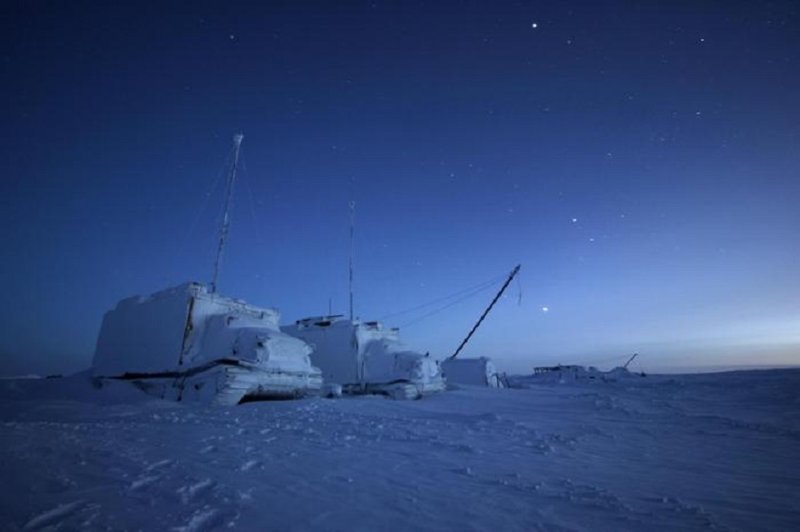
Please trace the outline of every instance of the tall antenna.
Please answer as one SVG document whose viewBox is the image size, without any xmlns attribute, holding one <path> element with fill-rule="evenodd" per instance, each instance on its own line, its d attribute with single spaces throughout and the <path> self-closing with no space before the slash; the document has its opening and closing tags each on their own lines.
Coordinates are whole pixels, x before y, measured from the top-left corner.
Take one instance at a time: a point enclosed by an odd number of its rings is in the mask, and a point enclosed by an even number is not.
<svg viewBox="0 0 800 532">
<path fill-rule="evenodd" d="M 355 201 L 351 200 L 349 204 L 350 212 L 350 242 L 349 265 L 349 318 L 352 323 L 354 316 L 353 285 L 353 265 L 354 243 L 354 229 Z"/>
<path fill-rule="evenodd" d="M 236 176 L 240 152 L 240 148 L 243 138 L 243 134 L 239 133 L 234 135 L 233 139 L 234 147 L 234 156 L 226 185 L 224 214 L 221 225 L 217 253 L 215 259 L 212 280 L 210 284 L 210 292 L 215 293 L 217 289 L 217 283 L 221 258 L 228 234 L 230 223 L 230 206 L 232 198 L 233 187 Z"/>
</svg>

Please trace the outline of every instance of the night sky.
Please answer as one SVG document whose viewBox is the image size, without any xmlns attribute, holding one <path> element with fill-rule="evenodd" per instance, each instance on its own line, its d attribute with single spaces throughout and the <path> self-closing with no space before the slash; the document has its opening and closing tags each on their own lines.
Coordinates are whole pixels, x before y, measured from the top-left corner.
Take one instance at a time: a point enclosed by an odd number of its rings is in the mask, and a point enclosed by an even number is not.
<svg viewBox="0 0 800 532">
<path fill-rule="evenodd" d="M 24 1 L 2 3 L 0 235 L 1 239 L 0 374 L 70 372 L 89 366 L 103 313 L 123 297 L 149 293 L 189 280 L 210 281 L 232 135 L 244 132 L 242 173 L 235 189 L 231 233 L 219 283 L 221 293 L 282 310 L 284 322 L 332 311 L 346 314 L 349 202 L 355 200 L 355 315 L 398 325 L 410 346 L 442 358 L 457 346 L 516 263 L 523 270 L 463 353 L 493 356 L 500 369 L 517 372 L 556 362 L 613 366 L 635 351 L 642 354 L 633 369 L 666 371 L 800 363 L 800 9 L 796 2 L 350 2 L 336 8 L 329 3 L 137 3 Z M 395 313 L 477 287 L 496 281 L 472 297 L 456 296 L 405 314 Z"/>
</svg>

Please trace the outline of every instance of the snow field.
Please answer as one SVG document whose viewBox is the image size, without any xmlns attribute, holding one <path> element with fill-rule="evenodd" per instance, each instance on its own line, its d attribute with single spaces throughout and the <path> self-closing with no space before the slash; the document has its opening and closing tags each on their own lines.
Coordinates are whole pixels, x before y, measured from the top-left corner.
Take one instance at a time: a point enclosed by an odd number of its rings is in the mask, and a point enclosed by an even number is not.
<svg viewBox="0 0 800 532">
<path fill-rule="evenodd" d="M 797 463 L 800 434 L 800 371 L 783 370 L 694 376 L 630 378 L 615 382 L 577 381 L 563 384 L 530 378 L 517 381 L 524 389 L 461 388 L 417 401 L 397 401 L 368 397 L 251 403 L 228 408 L 205 408 L 154 400 L 118 382 L 95 390 L 83 376 L 56 380 L 6 381 L 0 384 L 0 471 L 4 482 L 0 513 L 3 530 L 387 530 L 676 530 L 709 529 L 786 530 L 800 527 L 800 468 Z"/>
</svg>

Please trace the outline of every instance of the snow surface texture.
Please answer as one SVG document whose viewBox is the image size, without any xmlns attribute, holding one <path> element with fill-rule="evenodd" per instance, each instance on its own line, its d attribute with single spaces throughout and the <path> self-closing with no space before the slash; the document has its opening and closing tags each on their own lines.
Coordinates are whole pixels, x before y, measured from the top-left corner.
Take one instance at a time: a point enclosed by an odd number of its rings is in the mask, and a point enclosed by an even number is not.
<svg viewBox="0 0 800 532">
<path fill-rule="evenodd" d="M 95 388 L 85 374 L 63 379 L 0 380 L 0 473 L 2 480 L 0 526 L 4 530 L 426 530 L 687 530 L 699 529 L 800 530 L 800 371 L 783 370 L 670 377 L 641 377 L 622 374 L 615 380 L 516 379 L 519 389 L 465 387 L 412 402 L 369 397 L 250 403 L 235 407 L 201 407 L 152 399 L 122 381 Z"/>
</svg>

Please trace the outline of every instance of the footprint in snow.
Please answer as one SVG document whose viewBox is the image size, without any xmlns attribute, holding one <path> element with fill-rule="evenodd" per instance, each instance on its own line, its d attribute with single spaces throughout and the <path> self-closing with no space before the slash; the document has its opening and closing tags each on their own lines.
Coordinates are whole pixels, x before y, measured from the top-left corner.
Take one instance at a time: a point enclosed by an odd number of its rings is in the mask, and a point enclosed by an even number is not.
<svg viewBox="0 0 800 532">
<path fill-rule="evenodd" d="M 165 459 L 151 464 L 146 467 L 144 471 L 152 471 L 169 465 L 173 463 L 173 460 L 169 459 Z"/>
<path fill-rule="evenodd" d="M 132 491 L 136 491 L 148 486 L 158 481 L 161 477 L 157 475 L 153 475 L 151 476 L 147 476 L 141 477 L 132 482 L 129 488 Z"/>
<path fill-rule="evenodd" d="M 188 486 L 184 486 L 178 489 L 177 492 L 180 496 L 183 504 L 187 504 L 195 499 L 199 496 L 209 491 L 214 486 L 214 482 L 209 479 L 205 479 Z"/>
<path fill-rule="evenodd" d="M 23 530 L 39 530 L 45 527 L 50 527 L 59 528 L 59 525 L 67 518 L 72 515 L 88 503 L 86 501 L 80 500 L 69 503 L 61 504 L 50 510 L 36 516 L 31 519 L 24 525 Z"/>
<path fill-rule="evenodd" d="M 257 465 L 259 464 L 259 461 L 255 460 L 249 460 L 243 464 L 240 469 L 242 471 L 248 471 L 252 469 Z"/>
<path fill-rule="evenodd" d="M 459 468 L 452 470 L 456 473 L 467 476 L 474 476 L 474 472 L 471 467 L 465 467 Z"/>
<path fill-rule="evenodd" d="M 210 530 L 221 525 L 224 519 L 224 515 L 217 509 L 209 508 L 205 508 L 194 513 L 186 525 L 172 528 L 175 532 L 201 532 Z"/>
</svg>

